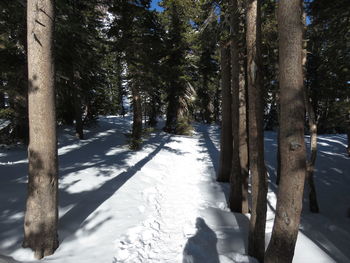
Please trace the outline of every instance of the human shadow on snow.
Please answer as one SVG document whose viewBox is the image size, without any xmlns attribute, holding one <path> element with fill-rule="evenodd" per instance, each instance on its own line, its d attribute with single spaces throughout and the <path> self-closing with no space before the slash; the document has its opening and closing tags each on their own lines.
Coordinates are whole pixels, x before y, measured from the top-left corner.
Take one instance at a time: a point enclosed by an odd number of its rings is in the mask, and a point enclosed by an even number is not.
<svg viewBox="0 0 350 263">
<path fill-rule="evenodd" d="M 188 239 L 183 252 L 183 263 L 202 263 L 204 262 L 219 263 L 219 256 L 216 245 L 217 245 L 217 237 L 214 231 L 206 224 L 205 220 L 201 218 L 196 218 L 196 225 L 197 231 L 194 236 Z"/>
</svg>

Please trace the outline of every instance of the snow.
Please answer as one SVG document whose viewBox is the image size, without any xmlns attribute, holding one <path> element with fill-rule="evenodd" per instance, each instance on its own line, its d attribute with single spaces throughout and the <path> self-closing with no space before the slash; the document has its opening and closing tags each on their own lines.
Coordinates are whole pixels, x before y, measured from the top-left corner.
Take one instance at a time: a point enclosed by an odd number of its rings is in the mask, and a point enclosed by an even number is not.
<svg viewBox="0 0 350 263">
<path fill-rule="evenodd" d="M 157 262 L 210 263 L 223 262 L 256 263 L 256 260 L 247 256 L 248 215 L 231 213 L 227 207 L 228 185 L 216 182 L 215 177 L 219 156 L 219 130 L 217 126 L 197 124 L 193 136 L 176 136 L 163 133 L 160 129 L 146 137 L 143 149 L 137 152 L 128 150 L 125 133 L 129 133 L 131 118 L 109 116 L 100 118 L 98 125 L 86 131 L 86 140 L 78 141 L 71 127 L 59 127 L 60 197 L 59 211 L 60 217 L 59 233 L 60 245 L 54 255 L 45 258 L 39 262 L 91 263 L 100 262 L 120 263 Z M 315 180 L 318 192 L 321 214 L 316 215 L 308 212 L 306 200 L 294 259 L 294 263 L 311 262 L 350 262 L 350 227 L 348 214 L 349 204 L 349 160 L 345 151 L 346 139 L 345 135 L 326 135 L 319 138 L 319 154 L 316 166 Z M 37 262 L 30 250 L 21 248 L 26 189 L 27 158 L 24 146 L 6 150 L 0 148 L 0 201 L 0 255 L 0 262 Z M 276 200 L 275 169 L 276 134 L 268 131 L 265 136 L 266 152 L 266 161 L 270 176 L 269 205 L 266 230 L 267 242 L 273 226 L 274 210 Z"/>
</svg>

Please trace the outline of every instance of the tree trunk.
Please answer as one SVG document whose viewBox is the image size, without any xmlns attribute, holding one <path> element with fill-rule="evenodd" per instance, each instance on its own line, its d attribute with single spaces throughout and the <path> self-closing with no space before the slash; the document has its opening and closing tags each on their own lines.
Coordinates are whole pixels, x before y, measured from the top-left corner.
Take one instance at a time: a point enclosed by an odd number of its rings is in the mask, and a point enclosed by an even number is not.
<svg viewBox="0 0 350 263">
<path fill-rule="evenodd" d="M 304 128 L 305 110 L 303 90 L 302 49 L 303 25 L 302 19 L 303 9 L 303 1 L 299 0 L 280 0 L 278 10 L 279 56 L 279 81 L 280 85 L 281 119 L 280 127 L 281 157 L 281 175 L 277 199 L 276 215 L 270 243 L 266 251 L 265 262 L 281 262 L 285 263 L 292 262 L 294 254 L 295 246 L 299 227 L 306 170 L 306 154 L 304 138 Z"/>
<path fill-rule="evenodd" d="M 305 100 L 306 110 L 308 115 L 308 119 L 310 132 L 310 146 L 311 154 L 310 158 L 307 162 L 307 178 L 309 190 L 309 207 L 311 212 L 315 213 L 319 213 L 319 207 L 318 205 L 316 189 L 314 181 L 314 169 L 317 156 L 317 127 L 315 115 L 314 111 L 310 102 L 306 94 L 305 96 Z"/>
<path fill-rule="evenodd" d="M 222 114 L 221 131 L 220 154 L 219 170 L 217 176 L 217 181 L 222 182 L 229 182 L 231 173 L 231 165 L 233 145 L 232 128 L 232 123 L 231 102 L 232 98 L 231 91 L 231 83 L 230 60 L 230 46 L 226 44 L 222 43 L 221 46 L 221 81 L 222 103 Z"/>
<path fill-rule="evenodd" d="M 79 95 L 79 84 L 76 83 L 80 81 L 79 80 L 75 75 L 74 70 L 72 70 L 71 85 L 73 99 L 74 109 L 75 129 L 76 133 L 75 134 L 77 138 L 81 140 L 84 139 L 83 127 L 82 114 L 81 103 L 81 99 Z"/>
<path fill-rule="evenodd" d="M 242 213 L 246 214 L 249 213 L 248 190 L 249 168 L 248 140 L 248 136 L 247 113 L 247 98 L 246 85 L 245 62 L 244 55 L 241 51 L 240 56 L 240 64 L 239 87 L 239 104 L 240 102 L 239 109 L 239 151 L 240 161 L 242 180 Z"/>
<path fill-rule="evenodd" d="M 3 92 L 0 92 L 0 109 L 6 108 L 5 107 L 5 96 Z"/>
<path fill-rule="evenodd" d="M 178 115 L 180 106 L 179 103 L 179 97 L 176 91 L 176 86 L 177 86 L 175 82 L 171 82 L 170 87 L 170 92 L 168 96 L 168 104 L 166 118 L 166 125 L 164 129 L 167 132 L 172 133 L 176 133 L 176 130 L 179 116 Z"/>
<path fill-rule="evenodd" d="M 150 108 L 149 112 L 149 116 L 148 125 L 151 127 L 156 127 L 157 125 L 157 117 L 158 111 L 157 104 L 157 100 L 155 96 L 156 95 L 152 95 L 151 99 L 151 103 L 149 107 Z"/>
<path fill-rule="evenodd" d="M 247 27 L 246 37 L 247 49 L 248 88 L 249 114 L 249 163 L 252 180 L 252 207 L 249 233 L 248 254 L 256 258 L 263 263 L 265 248 L 265 230 L 267 202 L 267 183 L 264 159 L 263 111 L 262 96 L 260 52 L 261 42 L 260 36 L 261 32 L 260 17 L 260 1 L 254 0 L 248 0 L 247 5 L 246 23 Z"/>
<path fill-rule="evenodd" d="M 308 183 L 309 197 L 309 208 L 312 213 L 319 213 L 319 207 L 318 205 L 316 189 L 314 181 L 314 168 L 317 156 L 317 126 L 315 113 L 310 100 L 308 92 L 304 87 L 304 96 L 306 112 L 308 116 L 308 121 L 310 133 L 310 151 L 311 153 L 310 158 L 307 162 L 307 169 L 306 178 Z M 303 43 L 302 56 L 303 76 L 305 77 L 307 71 L 306 67 L 307 55 L 306 26 L 306 13 L 303 9 L 303 16 L 302 20 L 303 24 Z"/>
<path fill-rule="evenodd" d="M 58 172 L 57 149 L 55 102 L 55 73 L 53 51 L 54 9 L 54 1 L 48 0 L 28 0 L 27 6 L 28 46 L 28 71 L 29 91 L 28 96 L 30 127 L 30 143 L 28 148 L 29 170 L 28 192 L 24 225 L 24 237 L 23 246 L 31 248 L 35 253 L 35 258 L 40 258 L 53 254 L 58 246 L 58 236 L 57 232 L 58 216 Z"/>
<path fill-rule="evenodd" d="M 230 182 L 230 186 L 231 190 L 230 193 L 229 204 L 231 211 L 241 213 L 242 211 L 242 181 L 240 161 L 239 150 L 240 150 L 239 131 L 239 88 L 240 90 L 239 79 L 240 68 L 239 59 L 239 18 L 238 5 L 237 0 L 231 0 L 230 5 L 230 19 L 231 41 L 231 80 L 232 102 L 232 133 L 233 141 L 232 162 L 232 166 Z"/>
<path fill-rule="evenodd" d="M 142 111 L 141 98 L 139 88 L 136 83 L 132 83 L 131 87 L 132 95 L 133 114 L 133 118 L 132 135 L 131 148 L 136 150 L 140 149 L 141 145 L 142 127 Z"/>
<path fill-rule="evenodd" d="M 348 152 L 349 157 L 350 155 L 350 128 L 349 126 L 347 131 L 348 145 L 347 150 Z M 350 127 L 350 124 L 349 125 Z"/>
<path fill-rule="evenodd" d="M 215 94 L 213 102 L 214 110 L 214 121 L 215 123 L 219 123 L 220 107 L 220 83 L 218 79 L 216 85 Z"/>
</svg>

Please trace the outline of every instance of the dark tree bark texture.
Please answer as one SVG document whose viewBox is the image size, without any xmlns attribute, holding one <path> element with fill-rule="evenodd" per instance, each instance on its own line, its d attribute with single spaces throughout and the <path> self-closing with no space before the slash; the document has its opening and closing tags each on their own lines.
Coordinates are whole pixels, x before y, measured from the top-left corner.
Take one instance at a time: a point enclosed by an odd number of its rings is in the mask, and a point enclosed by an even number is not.
<svg viewBox="0 0 350 263">
<path fill-rule="evenodd" d="M 217 181 L 222 182 L 229 182 L 231 173 L 231 165 L 233 145 L 232 130 L 232 123 L 231 103 L 232 99 L 231 88 L 230 56 L 230 46 L 222 42 L 221 47 L 221 74 L 222 106 L 221 138 L 220 147 L 220 157 L 219 168 L 217 176 Z"/>
<path fill-rule="evenodd" d="M 270 243 L 266 251 L 265 262 L 281 262 L 285 263 L 292 262 L 297 238 L 302 207 L 302 202 L 306 170 L 306 154 L 304 138 L 304 129 L 305 111 L 303 87 L 302 51 L 303 29 L 303 24 L 302 20 L 303 12 L 303 0 L 280 0 L 278 10 L 279 55 L 279 72 L 281 115 L 280 119 L 281 175 L 277 199 L 276 215 Z"/>
<path fill-rule="evenodd" d="M 231 41 L 231 80 L 232 102 L 231 106 L 232 108 L 232 134 L 233 140 L 232 163 L 230 183 L 230 189 L 229 206 L 231 211 L 241 213 L 242 211 L 242 182 L 239 149 L 240 146 L 239 141 L 239 76 L 240 69 L 239 60 L 239 18 L 238 5 L 237 0 L 230 0 L 230 19 Z"/>
<path fill-rule="evenodd" d="M 254 0 L 248 0 L 247 5 L 246 23 L 247 27 L 246 37 L 247 49 L 248 94 L 249 108 L 249 163 L 252 180 L 252 209 L 251 213 L 249 234 L 248 241 L 248 254 L 256 258 L 262 263 L 264 259 L 265 247 L 265 233 L 267 202 L 267 183 L 264 159 L 264 144 L 263 121 L 262 87 L 261 82 L 261 66 L 260 49 L 261 43 L 260 36 L 261 32 L 260 17 L 260 1 Z"/>
</svg>

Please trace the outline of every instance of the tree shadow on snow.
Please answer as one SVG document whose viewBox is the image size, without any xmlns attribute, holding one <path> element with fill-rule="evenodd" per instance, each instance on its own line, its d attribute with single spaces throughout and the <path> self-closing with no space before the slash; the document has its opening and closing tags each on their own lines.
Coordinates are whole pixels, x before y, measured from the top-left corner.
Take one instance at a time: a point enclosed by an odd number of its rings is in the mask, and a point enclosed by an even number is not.
<svg viewBox="0 0 350 263">
<path fill-rule="evenodd" d="M 109 198 L 121 187 L 140 170 L 145 165 L 155 157 L 162 149 L 167 142 L 169 142 L 170 137 L 166 137 L 168 138 L 163 139 L 156 149 L 134 165 L 128 168 L 127 170 L 107 181 L 99 188 L 88 192 L 86 196 L 64 215 L 60 220 L 60 228 L 61 230 L 60 239 L 63 240 L 68 237 L 75 233 L 80 227 L 83 222 L 105 201 Z"/>
<path fill-rule="evenodd" d="M 350 241 L 350 220 L 347 216 L 347 208 L 343 205 L 350 202 L 350 196 L 348 195 L 350 182 L 349 171 L 349 163 L 350 159 L 347 155 L 346 148 L 346 135 L 318 135 L 318 152 L 315 167 L 314 179 L 316 187 L 318 201 L 320 208 L 320 214 L 314 214 L 309 211 L 308 186 L 306 183 L 305 188 L 303 204 L 303 209 L 301 217 L 300 231 L 316 245 L 337 262 L 349 262 L 350 258 L 350 250 L 347 248 Z M 277 161 L 276 157 L 277 151 L 277 141 L 275 132 L 265 132 L 265 159 L 268 170 L 269 178 L 269 189 L 277 195 L 278 187 L 276 184 L 277 170 Z M 309 150 L 310 137 L 305 135 L 306 146 Z M 269 203 L 270 210 L 274 211 L 273 206 Z"/>
<path fill-rule="evenodd" d="M 71 208 L 60 220 L 60 240 L 65 239 L 86 223 L 86 219 L 106 200 L 110 197 L 119 189 L 162 149 L 171 137 L 167 134 L 160 132 L 151 135 L 144 143 L 145 147 L 151 153 L 131 167 L 128 166 L 127 159 L 136 153 L 127 148 L 124 133 L 130 128 L 128 120 L 119 121 L 118 118 L 102 120 L 102 125 L 86 133 L 86 140 L 78 141 L 70 133 L 71 127 L 61 129 L 60 134 L 59 164 L 60 168 L 59 175 L 60 184 L 59 195 L 59 206 L 64 209 Z M 5 254 L 12 253 L 14 249 L 19 248 L 23 235 L 23 221 L 25 206 L 27 179 L 27 164 L 25 148 L 7 151 L 1 158 L 0 172 L 2 181 L 0 185 L 0 226 L 0 251 Z M 98 189 L 88 190 L 73 193 L 67 189 L 82 180 L 78 179 L 62 184 L 66 176 L 70 175 L 70 178 L 74 179 L 74 173 L 79 173 L 83 175 L 103 176 L 107 178 Z M 118 175 L 114 175 L 115 169 L 125 171 Z M 97 230 L 93 228 L 90 232 Z M 120 128 L 119 124 L 124 125 Z"/>
</svg>

